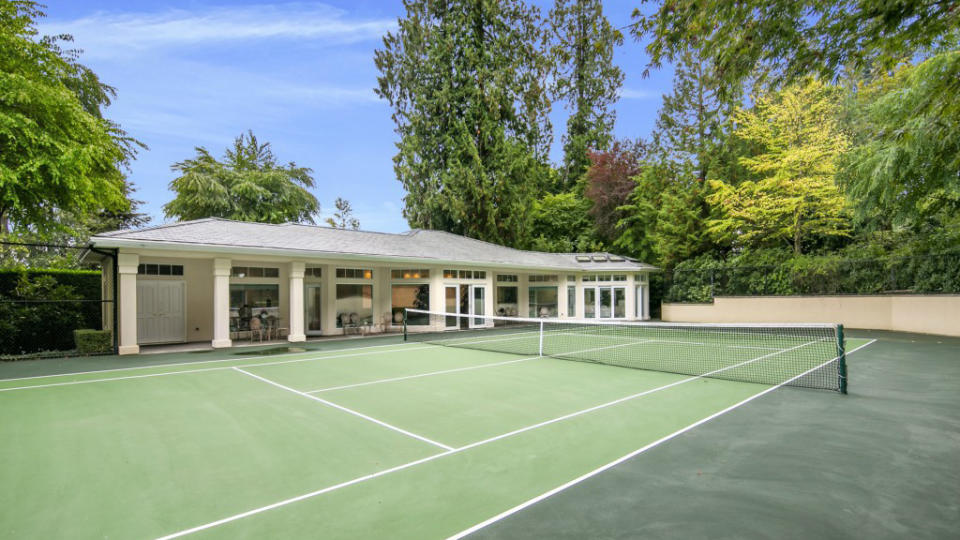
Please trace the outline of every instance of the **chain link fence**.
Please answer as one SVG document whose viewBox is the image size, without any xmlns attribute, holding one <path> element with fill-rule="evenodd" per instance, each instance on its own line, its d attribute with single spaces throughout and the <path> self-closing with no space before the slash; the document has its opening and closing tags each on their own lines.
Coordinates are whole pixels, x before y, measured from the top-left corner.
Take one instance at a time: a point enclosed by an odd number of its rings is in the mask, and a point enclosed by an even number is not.
<svg viewBox="0 0 960 540">
<path fill-rule="evenodd" d="M 112 323 L 113 304 L 111 292 L 105 295 L 100 269 L 82 268 L 80 260 L 86 248 L 76 246 L 0 241 L 0 360 L 17 360 L 48 356 L 110 353 L 114 351 Z M 78 349 L 74 334 L 74 330 L 90 330 L 85 335 L 85 343 Z M 105 335 L 95 336 L 96 331 L 106 331 Z"/>
</svg>

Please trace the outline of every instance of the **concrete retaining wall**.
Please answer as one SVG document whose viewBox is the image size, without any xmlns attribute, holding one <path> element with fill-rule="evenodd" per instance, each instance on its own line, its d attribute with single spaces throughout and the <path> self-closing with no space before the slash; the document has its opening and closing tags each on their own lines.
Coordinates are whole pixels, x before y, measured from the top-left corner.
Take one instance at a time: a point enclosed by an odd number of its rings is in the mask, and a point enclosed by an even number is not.
<svg viewBox="0 0 960 540">
<path fill-rule="evenodd" d="M 840 323 L 849 328 L 888 330 L 895 331 L 960 336 L 960 295 L 889 295 L 851 296 L 806 296 L 784 297 L 767 296 L 751 297 L 716 297 L 713 304 L 662 303 L 662 320 L 675 322 L 817 322 Z"/>
</svg>

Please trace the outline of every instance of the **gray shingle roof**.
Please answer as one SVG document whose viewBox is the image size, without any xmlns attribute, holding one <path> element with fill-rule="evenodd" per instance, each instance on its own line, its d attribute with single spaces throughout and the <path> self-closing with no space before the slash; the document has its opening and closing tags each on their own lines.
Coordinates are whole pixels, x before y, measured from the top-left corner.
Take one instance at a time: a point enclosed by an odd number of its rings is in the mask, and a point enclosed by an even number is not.
<svg viewBox="0 0 960 540">
<path fill-rule="evenodd" d="M 322 257 L 340 256 L 421 260 L 428 262 L 539 268 L 545 269 L 602 271 L 649 270 L 656 268 L 632 259 L 604 253 L 562 254 L 518 250 L 441 231 L 415 230 L 400 234 L 348 230 L 290 223 L 280 225 L 234 221 L 216 218 L 199 219 L 135 230 L 121 230 L 95 235 L 90 242 L 95 247 L 115 247 L 132 246 L 166 249 L 211 247 L 221 251 L 253 249 L 267 254 L 271 251 L 287 253 L 295 252 Z M 589 262 L 583 262 L 584 256 L 589 257 Z"/>
</svg>

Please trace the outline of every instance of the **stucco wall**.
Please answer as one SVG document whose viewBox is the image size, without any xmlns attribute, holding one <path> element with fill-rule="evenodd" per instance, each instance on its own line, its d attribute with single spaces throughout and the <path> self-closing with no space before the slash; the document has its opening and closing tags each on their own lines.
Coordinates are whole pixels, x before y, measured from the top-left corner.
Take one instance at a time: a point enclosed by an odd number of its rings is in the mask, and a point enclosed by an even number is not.
<svg viewBox="0 0 960 540">
<path fill-rule="evenodd" d="M 960 336 L 960 295 L 878 295 L 870 296 L 751 297 L 719 297 L 711 304 L 662 303 L 662 320 L 675 322 L 786 322 L 817 322 L 840 323 L 849 328 L 886 330 Z"/>
</svg>

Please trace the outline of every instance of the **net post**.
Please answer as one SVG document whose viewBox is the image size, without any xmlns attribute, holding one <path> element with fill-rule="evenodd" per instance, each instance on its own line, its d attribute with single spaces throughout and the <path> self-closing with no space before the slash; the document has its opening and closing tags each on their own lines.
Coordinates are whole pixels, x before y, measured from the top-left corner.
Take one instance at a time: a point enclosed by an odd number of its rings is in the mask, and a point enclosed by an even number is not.
<svg viewBox="0 0 960 540">
<path fill-rule="evenodd" d="M 408 309 L 404 308 L 403 317 L 403 341 L 406 342 L 408 341 L 408 336 L 407 319 L 408 315 L 407 310 Z"/>
<path fill-rule="evenodd" d="M 539 343 L 538 352 L 539 356 L 543 357 L 543 350 L 544 328 L 544 323 L 541 319 L 539 327 Z"/>
<path fill-rule="evenodd" d="M 845 354 L 845 346 L 844 329 L 842 324 L 837 324 L 837 352 L 838 362 L 837 366 L 838 376 L 838 383 L 840 394 L 847 394 L 847 368 Z"/>
</svg>

